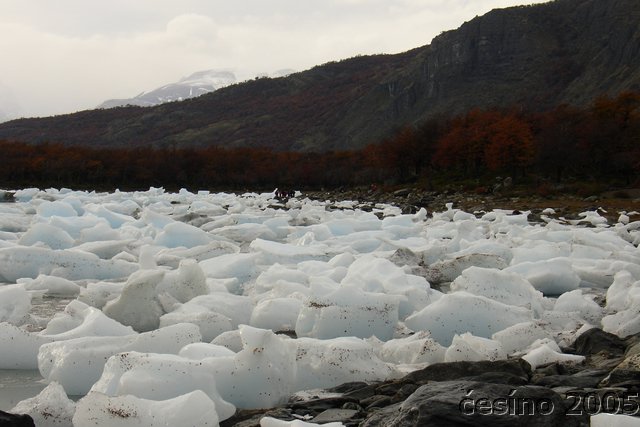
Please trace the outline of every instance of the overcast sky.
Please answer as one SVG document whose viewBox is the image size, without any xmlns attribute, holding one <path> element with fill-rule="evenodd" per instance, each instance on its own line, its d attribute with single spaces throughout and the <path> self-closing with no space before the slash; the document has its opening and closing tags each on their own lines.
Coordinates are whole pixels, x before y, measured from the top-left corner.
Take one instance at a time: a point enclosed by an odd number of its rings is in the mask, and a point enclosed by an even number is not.
<svg viewBox="0 0 640 427">
<path fill-rule="evenodd" d="M 359 54 L 397 53 L 427 44 L 442 31 L 456 28 L 465 22 L 494 8 L 543 2 L 530 0 L 0 0 L 0 110 L 22 116 L 45 116 L 92 108 L 109 98 L 128 98 L 205 69 L 231 69 L 241 79 L 285 69 L 303 70 L 328 61 L 346 58 Z"/>
</svg>

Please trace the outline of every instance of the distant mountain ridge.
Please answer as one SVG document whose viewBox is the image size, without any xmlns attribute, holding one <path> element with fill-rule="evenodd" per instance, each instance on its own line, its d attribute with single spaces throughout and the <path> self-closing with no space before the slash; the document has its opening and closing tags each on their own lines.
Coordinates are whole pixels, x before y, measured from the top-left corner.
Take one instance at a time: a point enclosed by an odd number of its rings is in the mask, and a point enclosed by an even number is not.
<svg viewBox="0 0 640 427">
<path fill-rule="evenodd" d="M 178 103 L 169 103 L 150 108 L 131 107 L 88 111 L 48 118 L 15 120 L 0 125 L 0 138 L 37 143 L 48 141 L 90 146 L 182 146 L 269 147 L 277 150 L 322 151 L 359 148 L 393 134 L 400 127 L 438 114 L 451 115 L 478 108 L 516 106 L 533 110 L 544 110 L 562 103 L 584 106 L 600 95 L 640 89 L 640 0 L 557 0 L 548 3 L 493 10 L 435 38 L 431 44 L 401 54 L 364 56 L 322 65 L 281 78 L 260 78 L 228 86 L 205 95 Z"/>
<path fill-rule="evenodd" d="M 180 101 L 209 93 L 226 86 L 236 83 L 236 77 L 233 72 L 225 70 L 214 70 L 201 71 L 194 73 L 187 77 L 183 78 L 177 82 L 165 85 L 151 91 L 142 93 L 132 98 L 124 99 L 110 99 L 100 104 L 97 108 L 111 108 L 130 105 L 147 107 L 159 105 L 167 102 Z"/>
<path fill-rule="evenodd" d="M 96 107 L 99 109 L 132 106 L 150 107 L 160 105 L 168 102 L 181 101 L 203 95 L 233 84 L 237 83 L 237 78 L 234 72 L 227 70 L 210 69 L 196 72 L 179 80 L 178 82 L 167 84 L 148 92 L 143 92 L 133 98 L 119 99 L 112 99 L 105 101 Z M 266 73 L 260 77 L 284 77 L 294 72 L 294 70 L 288 69 L 282 69 L 269 74 Z"/>
</svg>

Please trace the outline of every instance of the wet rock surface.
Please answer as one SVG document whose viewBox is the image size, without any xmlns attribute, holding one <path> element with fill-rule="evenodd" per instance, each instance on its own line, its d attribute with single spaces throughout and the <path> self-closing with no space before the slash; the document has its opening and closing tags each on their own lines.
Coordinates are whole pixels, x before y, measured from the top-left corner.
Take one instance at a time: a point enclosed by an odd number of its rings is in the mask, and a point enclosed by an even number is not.
<svg viewBox="0 0 640 427">
<path fill-rule="evenodd" d="M 587 356 L 581 364 L 553 363 L 533 369 L 525 360 L 517 358 L 505 360 L 489 361 L 438 363 L 410 373 L 399 379 L 376 383 L 353 382 L 309 395 L 305 398 L 293 397 L 281 407 L 264 410 L 240 410 L 231 418 L 222 422 L 221 426 L 258 427 L 261 417 L 268 416 L 288 421 L 299 420 L 316 423 L 341 422 L 346 426 L 380 427 L 457 426 L 589 426 L 589 416 L 601 413 L 640 415 L 640 354 L 637 346 L 640 336 L 631 336 L 623 339 L 595 328 L 583 333 L 565 352 Z"/>
<path fill-rule="evenodd" d="M 15 193 L 11 191 L 1 190 L 0 191 L 0 203 L 5 202 L 15 202 Z"/>
<path fill-rule="evenodd" d="M 35 425 L 33 419 L 29 415 L 13 414 L 2 411 L 0 411 L 0 427 L 34 427 Z"/>
<path fill-rule="evenodd" d="M 513 387 L 508 385 L 485 383 L 468 380 L 459 380 L 430 383 L 422 386 L 403 402 L 389 406 L 370 415 L 362 425 L 367 427 L 380 426 L 420 426 L 443 425 L 506 426 L 531 426 L 580 425 L 579 420 L 566 421 L 564 415 L 566 408 L 560 395 L 547 388 L 532 386 L 523 386 Z M 530 409 L 529 402 L 533 402 Z"/>
</svg>

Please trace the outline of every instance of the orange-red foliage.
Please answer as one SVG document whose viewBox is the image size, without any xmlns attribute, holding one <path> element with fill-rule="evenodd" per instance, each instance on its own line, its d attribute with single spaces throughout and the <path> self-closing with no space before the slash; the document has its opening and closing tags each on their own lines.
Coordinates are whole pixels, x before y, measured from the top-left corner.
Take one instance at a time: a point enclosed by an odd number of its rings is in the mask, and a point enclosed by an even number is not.
<svg viewBox="0 0 640 427">
<path fill-rule="evenodd" d="M 18 142 L 0 141 L 3 162 L 0 171 L 0 187 L 39 186 L 64 186 L 102 189 L 162 186 L 173 190 L 181 187 L 237 189 L 282 187 L 311 188 L 369 184 L 376 182 L 403 182 L 438 175 L 452 176 L 451 171 L 464 173 L 467 177 L 500 172 L 510 173 L 515 179 L 517 172 L 533 171 L 559 180 L 568 175 L 635 182 L 640 165 L 640 93 L 624 93 L 615 98 L 601 97 L 588 108 L 561 106 L 547 113 L 526 114 L 522 112 L 474 110 L 452 120 L 434 118 L 418 126 L 407 126 L 383 141 L 356 151 L 334 151 L 323 153 L 309 153 L 276 151 L 265 148 L 243 148 L 227 149 L 219 147 L 153 149 L 149 148 L 113 149 L 68 146 L 52 143 L 30 145 Z"/>
<path fill-rule="evenodd" d="M 494 171 L 504 169 L 511 169 L 513 175 L 519 170 L 533 163 L 535 152 L 535 148 L 533 142 L 533 135 L 529 124 L 513 114 L 509 114 L 499 118 L 488 126 L 489 132 L 489 142 L 484 151 L 485 159 L 488 168 Z"/>
</svg>

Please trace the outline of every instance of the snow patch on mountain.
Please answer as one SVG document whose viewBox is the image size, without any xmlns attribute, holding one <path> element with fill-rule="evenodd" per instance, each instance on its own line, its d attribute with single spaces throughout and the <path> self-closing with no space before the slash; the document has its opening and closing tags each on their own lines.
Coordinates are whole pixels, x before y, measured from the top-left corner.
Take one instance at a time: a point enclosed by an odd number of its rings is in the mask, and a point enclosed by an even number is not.
<svg viewBox="0 0 640 427">
<path fill-rule="evenodd" d="M 133 98 L 123 99 L 110 99 L 101 104 L 96 108 L 110 108 L 127 105 L 146 106 L 153 106 L 162 104 L 168 102 L 179 101 L 199 96 L 233 84 L 237 82 L 236 76 L 233 72 L 226 70 L 219 70 L 214 69 L 196 72 L 176 82 L 165 85 L 148 92 L 143 92 Z"/>
</svg>

